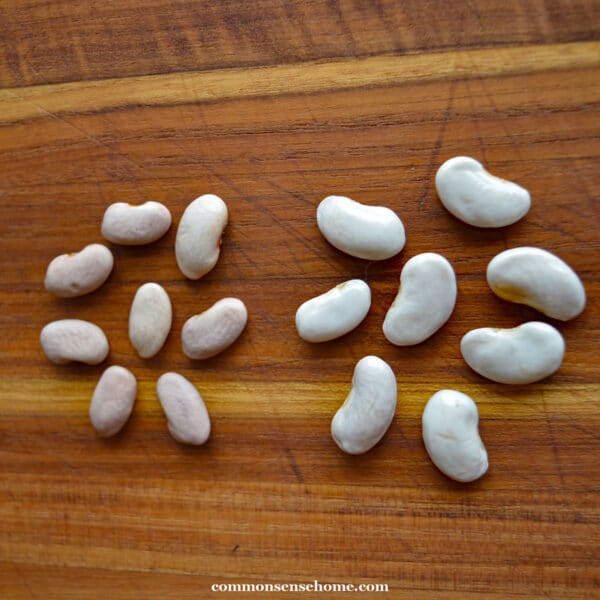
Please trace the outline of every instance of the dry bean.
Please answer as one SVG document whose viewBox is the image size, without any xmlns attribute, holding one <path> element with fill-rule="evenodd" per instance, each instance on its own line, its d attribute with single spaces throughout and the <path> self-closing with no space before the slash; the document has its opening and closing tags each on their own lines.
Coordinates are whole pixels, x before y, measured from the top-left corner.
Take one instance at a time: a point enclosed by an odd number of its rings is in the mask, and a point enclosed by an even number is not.
<svg viewBox="0 0 600 600">
<path fill-rule="evenodd" d="M 48 266 L 45 278 L 45 286 L 48 291 L 60 297 L 66 298 L 82 296 L 98 289 L 108 278 L 113 268 L 114 260 L 111 251 L 106 247 L 100 244 L 90 244 L 79 252 L 61 255 L 54 258 Z"/>
</svg>

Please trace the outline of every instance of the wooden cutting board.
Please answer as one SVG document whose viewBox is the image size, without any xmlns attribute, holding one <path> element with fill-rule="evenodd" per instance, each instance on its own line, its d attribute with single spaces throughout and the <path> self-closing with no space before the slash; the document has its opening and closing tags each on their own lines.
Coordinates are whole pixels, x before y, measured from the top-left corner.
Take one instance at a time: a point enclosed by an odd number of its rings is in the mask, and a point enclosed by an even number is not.
<svg viewBox="0 0 600 600">
<path fill-rule="evenodd" d="M 389 593 L 361 595 L 396 598 L 593 598 L 600 584 L 599 344 L 600 44 L 597 40 L 598 2 L 422 2 L 169 2 L 3 2 L 0 73 L 0 305 L 0 598 L 205 598 L 221 584 L 349 583 L 388 586 Z M 498 300 L 486 286 L 485 266 L 498 251 L 521 245 L 538 245 L 558 254 L 578 271 L 588 291 L 588 308 L 571 323 L 556 323 L 566 339 L 567 353 L 559 373 L 535 385 L 511 387 L 487 382 L 465 366 L 458 347 L 462 334 L 479 326 L 511 327 L 531 318 L 552 322 L 530 309 Z M 57 300 L 42 288 L 46 265 L 55 255 L 101 241 L 100 220 L 110 202 L 165 202 L 175 223 L 163 240 L 144 248 L 112 247 L 116 268 L 98 292 L 79 299 Z M 419 346 L 400 349 L 384 341 L 382 319 L 397 291 L 399 273 L 408 258 L 425 251 L 441 252 L 456 268 L 460 296 L 453 317 L 439 333 Z M 450 217 L 436 197 L 432 179 L 441 162 L 460 153 L 478 158 L 494 173 L 522 184 L 532 193 L 532 210 L 520 223 L 498 230 L 477 230 Z M 443 387 L 468 392 L 480 407 L 480 431 L 491 459 L 488 475 L 466 486 L 447 480 L 430 462 L 421 441 L 420 417 L 428 397 Z M 382 357 L 394 368 L 400 391 L 396 417 L 385 439 L 365 456 L 344 456 L 329 436 L 330 419 L 348 392 L 355 362 L 367 353 Z M 397 210 L 407 229 L 407 245 L 398 257 L 374 264 L 343 255 L 325 242 L 315 225 L 315 206 L 330 193 Z M 218 267 L 198 282 L 187 281 L 177 270 L 173 248 L 177 223 L 188 202 L 208 191 L 222 196 L 231 209 Z M 372 311 L 358 329 L 338 341 L 311 346 L 297 337 L 293 317 L 299 304 L 349 278 L 364 278 L 372 288 Z M 182 322 L 225 296 L 242 297 L 251 314 L 246 332 L 230 350 L 206 363 L 186 360 L 179 345 Z M 172 441 L 155 394 L 156 377 L 169 369 L 184 374 L 202 391 L 214 429 L 205 447 L 187 448 Z M 37 336 L 45 322 L 65 317 L 91 319 L 105 329 L 111 345 L 109 360 L 100 367 L 51 365 L 42 355 Z M 149 280 L 163 284 L 174 302 L 174 326 L 163 350 L 152 360 L 138 359 L 127 338 L 128 309 L 137 286 Z M 134 415 L 122 433 L 110 441 L 97 438 L 87 419 L 89 401 L 100 372 L 111 363 L 130 368 L 140 381 Z"/>
</svg>

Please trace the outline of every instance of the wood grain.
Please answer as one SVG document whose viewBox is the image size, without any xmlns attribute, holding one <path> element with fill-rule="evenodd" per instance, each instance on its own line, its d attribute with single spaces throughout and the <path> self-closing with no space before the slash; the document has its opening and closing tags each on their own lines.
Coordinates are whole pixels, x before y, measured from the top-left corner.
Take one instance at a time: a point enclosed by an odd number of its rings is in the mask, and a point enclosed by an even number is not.
<svg viewBox="0 0 600 600">
<path fill-rule="evenodd" d="M 486 47 L 525 44 L 544 44 L 597 39 L 600 8 L 595 0 L 507 0 L 500 5 L 493 0 L 473 0 L 467 3 L 454 3 L 441 0 L 374 0 L 256 0 L 252 2 L 196 0 L 149 0 L 143 3 L 131 0 L 100 5 L 92 0 L 43 2 L 36 0 L 1 0 L 0 17 L 3 59 L 0 63 L 0 84 L 6 87 L 185 71 L 280 64 L 345 57 L 360 57 L 388 53 L 404 53 L 471 47 Z"/>
<path fill-rule="evenodd" d="M 0 90 L 0 108 L 3 122 L 12 122 L 41 116 L 88 112 L 103 112 L 120 108 L 174 105 L 193 103 L 210 103 L 230 99 L 327 92 L 338 90 L 391 86 L 417 81 L 503 76 L 549 70 L 548 65 L 554 70 L 579 69 L 600 66 L 600 42 L 581 42 L 583 43 L 480 50 L 468 50 L 406 56 L 382 56 L 322 63 L 308 63 L 271 67 L 220 70 L 211 72 L 179 73 L 156 76 L 37 86 L 18 90 Z"/>
<path fill-rule="evenodd" d="M 469 9 L 433 2 L 245 3 L 125 2 L 117 4 L 3 2 L 0 16 L 11 24 L 3 32 L 0 102 L 0 304 L 0 598 L 204 598 L 214 583 L 319 582 L 388 583 L 390 598 L 594 598 L 600 585 L 600 489 L 597 349 L 600 341 L 598 207 L 600 192 L 600 46 L 592 38 L 596 3 L 510 2 L 501 9 L 491 2 L 474 2 Z M 117 261 L 108 283 L 88 298 L 53 299 L 41 285 L 50 258 L 100 239 L 101 215 L 110 202 L 156 199 L 170 206 L 176 225 L 187 203 L 204 192 L 218 193 L 228 202 L 231 217 L 217 268 L 199 282 L 184 281 L 173 260 L 175 225 L 161 241 L 146 248 L 111 247 Z M 42 356 L 37 335 L 45 322 L 66 316 L 92 319 L 105 329 L 112 347 L 108 363 L 131 367 L 141 384 L 135 411 L 124 431 L 113 440 L 98 440 L 87 420 L 88 401 L 103 367 L 53 366 Z M 553 322 L 564 334 L 568 351 L 559 373 L 537 385 L 512 387 L 491 384 L 470 371 L 460 356 L 459 339 L 470 328 L 491 324 L 508 327 L 533 318 Z M 501 249 L 535 244 L 559 254 L 582 275 L 589 305 L 577 320 L 561 324 L 495 298 L 485 282 L 485 265 Z M 422 251 L 440 251 L 455 265 L 460 299 L 450 322 L 435 336 L 418 347 L 399 349 L 384 342 L 382 319 L 397 290 L 399 272 L 407 259 Z M 435 196 L 433 177 L 438 164 L 457 153 L 478 157 L 495 173 L 526 185 L 534 204 L 524 221 L 498 231 L 480 231 L 452 219 Z M 477 400 L 491 467 L 484 479 L 464 487 L 445 478 L 430 463 L 421 441 L 420 416 L 430 394 L 443 387 L 459 388 Z M 399 380 L 399 412 L 385 439 L 364 457 L 342 456 L 329 436 L 330 418 L 347 393 L 355 361 L 371 352 L 390 362 Z M 313 219 L 318 202 L 331 192 L 390 206 L 404 219 L 408 242 L 400 256 L 377 264 L 343 256 L 322 239 Z M 373 289 L 373 307 L 364 324 L 341 340 L 310 346 L 296 336 L 293 315 L 300 302 L 350 277 L 365 277 Z M 179 331 L 185 319 L 227 294 L 242 297 L 251 313 L 247 331 L 229 351 L 202 364 L 189 361 L 181 353 Z M 159 373 L 175 369 L 190 378 L 203 393 L 214 424 L 210 441 L 202 448 L 183 448 L 170 438 L 153 388 Z M 128 311 L 135 289 L 145 281 L 163 282 L 174 303 L 174 327 L 162 352 L 150 361 L 137 358 L 127 338 Z M 45 62 L 32 39 L 48 39 Z M 176 51 L 185 36 L 192 40 L 190 52 Z M 212 18 L 211 40 L 201 26 Z M 243 37 L 251 22 L 254 37 Z"/>
</svg>

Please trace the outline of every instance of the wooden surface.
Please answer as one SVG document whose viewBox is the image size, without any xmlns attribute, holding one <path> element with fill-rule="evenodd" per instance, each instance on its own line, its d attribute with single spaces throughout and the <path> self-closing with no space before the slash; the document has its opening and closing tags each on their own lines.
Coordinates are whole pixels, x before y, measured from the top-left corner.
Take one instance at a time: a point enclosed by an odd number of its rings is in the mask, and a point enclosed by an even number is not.
<svg viewBox="0 0 600 600">
<path fill-rule="evenodd" d="M 597 597 L 600 580 L 600 433 L 598 351 L 600 339 L 598 209 L 600 190 L 600 5 L 593 1 L 354 2 L 194 1 L 52 2 L 0 0 L 0 274 L 0 598 L 205 598 L 214 583 L 340 582 L 389 584 L 389 593 L 361 597 L 476 599 Z M 545 247 L 568 261 L 584 279 L 589 305 L 580 318 L 560 326 L 568 351 L 559 373 L 538 384 L 516 388 L 489 383 L 470 371 L 459 354 L 459 339 L 471 327 L 512 326 L 540 314 L 495 298 L 484 281 L 487 262 L 502 249 L 525 244 Z M 51 257 L 99 241 L 102 212 L 113 201 L 161 200 L 172 210 L 175 224 L 163 240 L 147 248 L 113 247 L 117 265 L 107 284 L 87 298 L 60 301 L 43 290 L 44 271 Z M 437 335 L 417 347 L 398 349 L 385 342 L 380 327 L 407 259 L 422 251 L 440 251 L 455 265 L 460 295 L 452 319 Z M 533 208 L 519 224 L 496 231 L 476 230 L 452 219 L 436 198 L 432 180 L 439 163 L 456 154 L 474 155 L 497 174 L 519 182 L 532 192 Z M 470 393 L 479 405 L 482 435 L 490 455 L 490 472 L 475 484 L 459 485 L 445 478 L 431 465 L 421 441 L 420 416 L 429 395 L 446 386 Z M 339 452 L 329 434 L 330 419 L 348 391 L 354 363 L 368 353 L 390 362 L 400 383 L 397 416 L 384 440 L 367 455 L 352 458 Z M 398 257 L 377 264 L 342 256 L 321 238 L 314 219 L 317 202 L 332 192 L 393 207 L 406 224 L 408 244 Z M 218 267 L 199 282 L 186 281 L 176 268 L 173 250 L 176 223 L 190 200 L 207 191 L 223 196 L 231 212 Z M 307 345 L 296 336 L 293 317 L 300 302 L 354 276 L 366 278 L 373 290 L 373 306 L 364 324 L 343 339 L 320 345 Z M 205 363 L 192 363 L 181 354 L 179 332 L 184 320 L 227 294 L 241 297 L 251 316 L 244 337 L 226 353 Z M 211 415 L 214 433 L 204 448 L 186 448 L 171 440 L 155 395 L 155 379 L 167 369 L 183 373 L 200 388 Z M 111 355 L 103 367 L 53 366 L 42 355 L 37 337 L 44 323 L 64 316 L 91 319 L 103 327 L 111 343 Z M 127 339 L 128 308 L 137 286 L 146 281 L 162 282 L 174 302 L 174 326 L 163 351 L 153 360 L 138 359 Z M 132 368 L 140 387 L 134 414 L 123 432 L 111 441 L 97 439 L 86 416 L 96 379 L 109 363 Z M 302 594 L 303 598 L 331 597 L 335 594 Z"/>
</svg>

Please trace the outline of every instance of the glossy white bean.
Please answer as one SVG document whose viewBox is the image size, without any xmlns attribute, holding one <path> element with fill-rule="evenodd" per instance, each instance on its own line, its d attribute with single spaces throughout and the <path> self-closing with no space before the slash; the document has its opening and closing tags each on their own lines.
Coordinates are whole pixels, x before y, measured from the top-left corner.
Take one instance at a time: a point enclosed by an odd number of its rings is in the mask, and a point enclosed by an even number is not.
<svg viewBox="0 0 600 600">
<path fill-rule="evenodd" d="M 490 261 L 487 268 L 487 281 L 494 293 L 505 300 L 531 306 L 550 317 L 565 321 L 576 317 L 585 309 L 586 295 L 582 282 L 570 266 L 553 254 L 543 249 L 532 247 L 518 247 L 501 252 Z"/>
<path fill-rule="evenodd" d="M 565 345 L 563 337 L 554 327 L 542 322 L 528 322 L 512 329 L 484 328 L 472 330 L 463 337 L 461 343 L 461 352 L 468 365 L 481 375 L 499 383 L 514 384 L 527 384 L 543 379 L 558 370 L 564 357 Z"/>
<path fill-rule="evenodd" d="M 386 207 L 365 205 L 343 196 L 330 196 L 322 200 L 317 209 L 317 224 L 322 234 L 328 242 L 341 251 L 356 257 L 371 260 L 381 260 L 389 258 L 397 254 L 403 249 L 406 240 L 404 227 L 402 222 L 396 213 Z"/>
<path fill-rule="evenodd" d="M 434 253 L 424 253 L 411 258 L 405 265 L 401 273 L 399 291 L 386 315 L 383 325 L 383 332 L 388 341 L 399 346 L 413 345 L 423 342 L 444 325 L 451 315 L 456 304 L 457 290 L 455 273 L 450 263 L 441 255 Z"/>
<path fill-rule="evenodd" d="M 512 182 L 492 175 L 475 159 L 464 156 L 458 156 L 448 160 L 441 165 L 436 174 L 435 183 L 438 195 L 445 208 L 456 217 L 466 223 L 474 226 L 488 228 L 503 227 L 514 223 L 523 217 L 529 211 L 531 204 L 530 194 L 526 189 Z"/>
<path fill-rule="evenodd" d="M 296 312 L 295 322 L 298 333 L 306 342 L 323 342 L 335 339 L 342 336 L 356 328 L 365 318 L 370 308 L 371 302 L 371 294 L 369 286 L 363 280 L 355 279 L 340 284 L 326 292 L 303 303 Z"/>
<path fill-rule="evenodd" d="M 397 386 L 395 376 L 390 366 L 383 360 L 375 356 L 367 356 L 358 361 L 355 367 L 352 382 L 352 387 L 345 401 L 333 417 L 331 425 L 332 436 L 337 445 L 345 452 L 352 454 L 359 454 L 367 452 L 380 441 L 388 429 L 394 417 L 397 400 Z"/>
<path fill-rule="evenodd" d="M 445 389 L 437 392 L 429 399 L 422 416 L 422 428 L 424 444 L 433 463 L 447 476 L 459 482 L 469 482 L 477 480 L 488 471 L 488 456 L 478 431 L 479 416 L 476 404 L 469 396 L 458 391 Z"/>
</svg>

